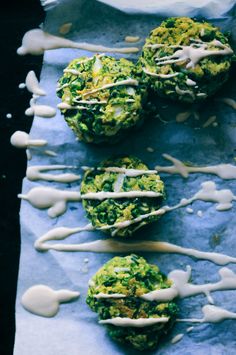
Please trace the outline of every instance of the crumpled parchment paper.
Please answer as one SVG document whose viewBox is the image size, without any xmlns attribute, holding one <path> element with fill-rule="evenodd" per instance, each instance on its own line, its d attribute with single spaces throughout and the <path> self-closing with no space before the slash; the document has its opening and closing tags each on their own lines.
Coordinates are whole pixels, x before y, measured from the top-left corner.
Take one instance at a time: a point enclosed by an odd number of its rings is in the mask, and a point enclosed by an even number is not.
<svg viewBox="0 0 236 355">
<path fill-rule="evenodd" d="M 90 310 L 85 302 L 88 280 L 104 263 L 117 254 L 74 253 L 50 251 L 43 253 L 37 252 L 33 246 L 36 239 L 51 229 L 60 226 L 72 227 L 85 225 L 87 221 L 81 203 L 69 203 L 68 210 L 64 215 L 56 219 L 50 219 L 45 210 L 37 210 L 23 200 L 20 211 L 22 240 L 16 311 L 16 329 L 15 355 L 101 355 L 136 354 L 136 352 L 116 344 L 107 336 L 105 327 L 98 325 L 97 315 Z M 213 99 L 209 100 L 197 109 L 200 114 L 200 119 L 196 121 L 193 117 L 181 124 L 175 121 L 176 114 L 187 110 L 185 106 L 157 99 L 161 120 L 150 117 L 139 130 L 134 130 L 130 136 L 115 146 L 93 146 L 76 141 L 73 133 L 67 126 L 58 110 L 56 118 L 48 119 L 35 117 L 30 134 L 31 138 L 48 139 L 48 149 L 56 151 L 58 155 L 54 157 L 45 156 L 42 150 L 34 150 L 32 160 L 27 164 L 32 165 L 65 164 L 78 166 L 78 170 L 83 165 L 93 166 L 101 160 L 113 154 L 132 154 L 142 159 L 152 168 L 157 164 L 169 164 L 160 156 L 165 152 L 182 160 L 202 165 L 234 162 L 236 143 L 236 114 L 233 109 Z M 232 7 L 234 1 L 142 1 L 105 1 L 129 13 L 129 15 L 93 0 L 84 1 L 74 0 L 66 0 L 48 11 L 44 26 L 47 31 L 57 34 L 61 25 L 67 22 L 73 22 L 72 32 L 67 37 L 74 40 L 117 46 L 125 46 L 124 38 L 128 35 L 140 36 L 141 40 L 137 45 L 141 47 L 150 30 L 159 24 L 163 16 L 174 15 L 218 17 L 211 21 L 225 30 L 234 29 L 233 11 L 225 15 Z M 185 209 L 179 209 L 163 216 L 160 221 L 139 231 L 135 238 L 168 241 L 185 247 L 236 255 L 236 242 L 235 203 L 231 211 L 217 212 L 214 204 L 197 201 L 193 203 L 194 214 L 188 214 Z M 236 343 L 235 337 L 236 329 L 236 321 L 227 321 L 220 324 L 204 324 L 197 326 L 178 343 L 172 346 L 169 341 L 174 335 L 185 331 L 189 324 L 176 324 L 172 332 L 153 354 L 210 354 L 215 355 L 234 354 Z M 72 290 L 79 290 L 81 295 L 78 301 L 61 305 L 59 313 L 53 318 L 49 319 L 36 316 L 25 311 L 20 304 L 21 297 L 27 289 L 36 284 L 44 284 L 56 289 L 66 288 Z M 39 103 L 55 106 L 59 101 L 55 93 L 56 84 L 63 70 L 71 59 L 92 53 L 74 49 L 60 49 L 45 52 L 40 84 L 47 92 L 47 96 L 39 99 Z M 164 273 L 191 265 L 193 270 L 192 279 L 194 283 L 214 282 L 218 280 L 218 266 L 206 261 L 196 261 L 185 256 L 165 254 L 143 253 L 149 262 L 158 264 Z M 192 174 L 187 181 L 178 175 L 171 176 L 162 174 L 166 187 L 168 205 L 176 204 L 183 197 L 189 197 L 198 191 L 202 182 L 210 179 L 214 180 L 219 188 L 229 188 L 236 194 L 236 180 L 223 180 L 210 175 Z M 201 307 L 207 303 L 205 296 L 201 295 L 180 301 L 180 318 L 197 317 L 202 318 Z M 215 292 L 213 296 L 216 305 L 236 312 L 235 301 L 236 291 Z M 43 181 L 33 182 L 23 179 L 23 193 L 27 193 L 32 187 L 41 185 L 79 190 L 79 183 L 66 184 L 50 183 Z M 71 237 L 64 243 L 81 243 L 105 237 L 101 232 L 90 233 L 85 232 Z M 218 96 L 236 98 L 233 76 Z M 201 128 L 210 115 L 217 115 L 218 127 Z M 204 215 L 200 218 L 196 215 L 197 210 L 202 210 Z M 89 259 L 87 272 L 85 267 L 84 258 Z M 155 148 L 153 153 L 147 152 L 146 147 Z M 236 271 L 236 265 L 230 265 L 231 270 Z M 134 60 L 137 55 L 126 56 Z M 128 12 L 126 7 L 125 3 L 129 3 Z M 135 4 L 131 11 L 131 3 Z"/>
</svg>

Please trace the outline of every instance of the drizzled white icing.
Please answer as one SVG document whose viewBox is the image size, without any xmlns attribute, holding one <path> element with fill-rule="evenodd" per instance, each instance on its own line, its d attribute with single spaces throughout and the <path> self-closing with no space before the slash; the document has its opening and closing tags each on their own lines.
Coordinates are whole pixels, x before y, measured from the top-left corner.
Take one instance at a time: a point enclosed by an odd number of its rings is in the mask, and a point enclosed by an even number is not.
<svg viewBox="0 0 236 355">
<path fill-rule="evenodd" d="M 51 50 L 61 48 L 75 48 L 82 49 L 95 52 L 100 52 L 123 53 L 135 53 L 139 51 L 139 48 L 135 47 L 114 48 L 106 47 L 100 45 L 96 45 L 83 42 L 76 42 L 60 37 L 49 34 L 40 29 L 33 29 L 25 33 L 22 40 L 22 45 L 18 48 L 17 53 L 20 55 L 32 54 L 33 55 L 42 55 L 45 50 Z"/>
<path fill-rule="evenodd" d="M 236 179 L 236 166 L 229 164 L 221 164 L 217 165 L 200 167 L 196 166 L 188 166 L 184 165 L 184 163 L 168 154 L 163 154 L 163 157 L 173 163 L 173 166 L 156 166 L 157 171 L 172 174 L 179 174 L 183 177 L 186 178 L 188 177 L 190 173 L 202 173 L 213 174 L 218 176 L 222 179 Z"/>
<path fill-rule="evenodd" d="M 29 92 L 33 93 L 33 94 L 41 96 L 45 96 L 46 94 L 46 93 L 40 86 L 38 80 L 34 71 L 29 71 L 27 75 L 25 80 L 25 84 Z"/>
<path fill-rule="evenodd" d="M 214 303 L 214 302 L 210 294 L 212 292 L 223 290 L 236 290 L 236 274 L 231 270 L 225 267 L 219 270 L 220 281 L 213 283 L 204 284 L 200 285 L 196 285 L 189 282 L 191 275 L 191 269 L 189 265 L 186 271 L 180 270 L 174 270 L 169 273 L 168 278 L 173 281 L 173 285 L 169 288 L 152 291 L 141 296 L 140 297 L 145 300 L 152 301 L 170 301 L 177 297 L 184 298 L 204 293 L 208 299 L 209 303 Z"/>
<path fill-rule="evenodd" d="M 111 324 L 115 326 L 124 327 L 130 327 L 141 328 L 150 326 L 155 324 L 162 323 L 167 323 L 169 320 L 169 318 L 167 317 L 153 318 L 143 318 L 135 319 L 127 318 L 115 317 L 113 318 L 104 320 L 100 320 L 99 323 L 102 324 Z"/>
<path fill-rule="evenodd" d="M 68 169 L 72 169 L 76 168 L 74 166 L 58 165 L 46 165 L 44 166 L 31 166 L 27 168 L 26 175 L 27 178 L 32 181 L 42 180 L 49 181 L 53 181 L 65 183 L 69 183 L 77 181 L 81 178 L 81 177 L 82 176 L 71 173 L 67 173 L 59 174 L 55 175 L 55 174 L 44 173 L 45 171 L 58 170 Z"/>
<path fill-rule="evenodd" d="M 220 307 L 219 307 L 212 305 L 206 305 L 202 307 L 202 310 L 204 317 L 200 319 L 196 318 L 183 319 L 179 319 L 176 321 L 180 322 L 199 323 L 218 323 L 228 319 L 236 319 L 236 313 L 228 311 Z"/>
<path fill-rule="evenodd" d="M 18 131 L 14 132 L 10 139 L 11 144 L 17 148 L 39 147 L 41 147 L 47 145 L 47 141 L 42 139 L 30 139 L 29 135 L 26 132 L 22 131 Z"/>
<path fill-rule="evenodd" d="M 56 291 L 49 287 L 44 285 L 36 285 L 29 288 L 22 296 L 21 303 L 26 310 L 34 314 L 45 317 L 51 317 L 55 316 L 58 312 L 61 303 L 69 302 L 78 298 L 80 294 L 79 292 L 70 291 L 64 289 Z"/>
</svg>

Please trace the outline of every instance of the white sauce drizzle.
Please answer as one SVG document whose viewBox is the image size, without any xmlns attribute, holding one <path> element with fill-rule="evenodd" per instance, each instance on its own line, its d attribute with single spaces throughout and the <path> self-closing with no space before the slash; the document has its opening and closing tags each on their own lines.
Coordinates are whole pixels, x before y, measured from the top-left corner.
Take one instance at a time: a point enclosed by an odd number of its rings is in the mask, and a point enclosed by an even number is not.
<svg viewBox="0 0 236 355">
<path fill-rule="evenodd" d="M 203 125 L 203 128 L 207 128 L 208 127 L 215 122 L 216 118 L 215 114 L 214 116 L 210 116 L 207 120 Z"/>
<path fill-rule="evenodd" d="M 236 313 L 228 311 L 220 307 L 219 307 L 212 305 L 206 305 L 202 307 L 202 310 L 204 317 L 200 319 L 196 318 L 184 319 L 178 319 L 178 322 L 200 323 L 218 323 L 228 319 L 236 319 Z M 193 327 L 191 327 L 187 329 L 191 329 L 192 331 Z"/>
<path fill-rule="evenodd" d="M 130 270 L 130 268 L 126 267 L 114 267 L 114 271 L 118 273 L 121 272 L 129 272 Z"/>
<path fill-rule="evenodd" d="M 104 320 L 100 320 L 99 323 L 100 324 L 111 324 L 115 326 L 124 327 L 130 327 L 141 328 L 150 326 L 155 324 L 162 323 L 167 323 L 169 320 L 169 318 L 167 317 L 153 318 L 143 318 L 135 319 L 127 318 L 115 317 L 113 318 Z"/>
<path fill-rule="evenodd" d="M 100 167 L 96 168 L 84 166 L 81 168 L 86 171 L 87 170 L 96 170 L 101 171 L 112 172 L 121 174 L 125 174 L 128 177 L 136 177 L 142 175 L 156 174 L 158 173 L 157 170 L 150 170 L 134 169 L 130 169 L 115 167 Z"/>
<path fill-rule="evenodd" d="M 125 38 L 125 42 L 130 43 L 134 43 L 139 41 L 140 39 L 140 37 L 138 36 L 126 36 Z"/>
<path fill-rule="evenodd" d="M 189 206 L 187 209 L 186 207 L 186 212 L 190 214 L 191 214 L 195 211 L 191 208 Z"/>
<path fill-rule="evenodd" d="M 76 168 L 74 166 L 58 165 L 47 165 L 43 166 L 31 166 L 27 168 L 26 172 L 26 176 L 29 180 L 34 181 L 40 180 L 60 182 L 65 183 L 69 183 L 77 181 L 82 177 L 79 175 L 74 174 L 70 173 L 65 173 L 56 175 L 54 174 L 44 173 L 44 171 L 53 170 L 60 170 L 72 168 L 72 169 Z"/>
<path fill-rule="evenodd" d="M 151 76 L 156 77 L 162 78 L 164 79 L 168 79 L 179 75 L 179 73 L 166 74 L 162 74 L 154 73 L 149 71 L 145 68 L 144 67 L 142 68 L 144 73 Z"/>
<path fill-rule="evenodd" d="M 194 328 L 195 327 L 191 326 L 187 328 L 186 331 L 187 333 L 191 332 Z"/>
<path fill-rule="evenodd" d="M 62 215 L 67 209 L 67 204 L 70 200 L 70 202 L 80 201 L 81 197 L 79 192 L 73 191 L 59 190 L 54 188 L 46 187 L 35 187 L 30 190 L 26 195 L 22 194 L 19 194 L 18 197 L 29 202 L 33 207 L 40 209 L 48 209 L 48 215 L 52 218 Z"/>
<path fill-rule="evenodd" d="M 148 252 L 169 253 L 185 255 L 201 260 L 207 260 L 219 265 L 225 265 L 229 263 L 236 263 L 236 258 L 220 253 L 206 252 L 195 249 L 182 247 L 171 243 L 154 241 L 148 241 L 142 240 L 138 242 L 128 242 L 126 243 L 115 240 L 111 238 L 104 240 L 97 240 L 92 242 L 77 244 L 48 244 L 47 241 L 59 240 L 63 240 L 71 235 L 85 231 L 93 231 L 94 227 L 90 224 L 86 225 L 87 226 L 74 228 L 60 227 L 52 229 L 37 239 L 34 246 L 39 251 L 55 250 L 60 251 L 74 251 L 81 252 L 83 251 L 101 253 L 111 253 Z M 113 227 L 108 226 L 107 230 Z"/>
<path fill-rule="evenodd" d="M 172 338 L 171 343 L 172 344 L 174 344 L 180 341 L 184 337 L 184 333 L 179 333 L 181 334 L 178 334 Z"/>
<path fill-rule="evenodd" d="M 172 55 L 167 56 L 161 58 L 157 57 L 157 65 L 163 65 L 175 63 L 180 62 L 187 62 L 186 68 L 194 68 L 198 62 L 204 58 L 211 56 L 233 55 L 233 50 L 229 47 L 217 40 L 213 40 L 212 42 L 206 43 L 202 42 L 198 43 L 194 43 L 188 46 L 178 46 L 179 49 Z M 220 50 L 208 50 L 208 45 L 212 45 L 218 48 Z"/>
<path fill-rule="evenodd" d="M 111 88 L 117 86 L 121 86 L 125 85 L 130 86 L 138 86 L 139 84 L 139 82 L 135 79 L 130 79 L 132 78 L 123 80 L 108 84 L 101 86 L 103 87 L 96 88 L 90 91 L 88 91 L 81 96 L 87 96 L 102 90 Z"/>
<path fill-rule="evenodd" d="M 138 191 L 116 192 L 103 192 L 105 191 L 95 193 L 91 192 L 83 195 L 76 191 L 60 190 L 54 188 L 46 187 L 34 187 L 26 194 L 19 194 L 18 197 L 23 199 L 27 201 L 34 207 L 41 209 L 48 209 L 48 215 L 52 218 L 56 217 L 63 214 L 67 209 L 67 202 L 72 201 L 76 202 L 84 199 L 103 200 L 109 198 L 117 199 L 124 198 L 131 198 L 142 197 L 155 198 L 163 195 L 157 192 L 149 191 Z"/>
<path fill-rule="evenodd" d="M 196 82 L 188 78 L 186 81 L 186 85 L 191 86 L 195 86 L 198 84 Z"/>
<path fill-rule="evenodd" d="M 55 116 L 56 114 L 56 109 L 50 106 L 46 105 L 40 105 L 32 104 L 31 107 L 30 107 L 25 111 L 25 115 L 30 116 L 36 115 L 37 116 L 45 118 L 51 118 Z"/>
<path fill-rule="evenodd" d="M 221 98 L 223 99 L 218 99 L 216 100 L 224 103 L 231 107 L 235 110 L 236 110 L 236 101 L 234 99 L 230 98 Z"/>
<path fill-rule="evenodd" d="M 84 106 L 76 105 L 77 106 L 72 106 L 66 103 L 67 102 L 64 102 L 60 103 L 56 106 L 61 110 L 67 109 L 80 110 L 87 110 L 88 108 Z"/>
<path fill-rule="evenodd" d="M 60 304 L 61 303 L 69 302 L 78 298 L 80 294 L 79 292 L 75 292 L 63 289 L 56 291 L 49 287 L 44 285 L 36 285 L 30 288 L 22 295 L 21 303 L 26 310 L 34 314 L 45 317 L 53 317 L 58 313 Z"/>
<path fill-rule="evenodd" d="M 184 165 L 181 161 L 167 154 L 163 154 L 163 157 L 173 163 L 173 166 L 156 166 L 157 171 L 172 174 L 179 174 L 183 177 L 186 178 L 188 177 L 190 173 L 204 173 L 213 174 L 218 176 L 222 179 L 236 179 L 236 166 L 229 164 L 221 164 L 217 165 L 200 167 L 196 166 L 188 166 Z"/>
<path fill-rule="evenodd" d="M 117 298 L 117 299 L 126 297 L 126 295 L 125 294 L 121 294 L 117 293 L 110 294 L 102 293 L 103 292 L 99 293 L 95 295 L 94 294 L 94 298 L 99 299 L 106 299 L 115 298 L 113 299 Z"/>
<path fill-rule="evenodd" d="M 25 132 L 21 131 L 17 131 L 11 136 L 10 140 L 11 144 L 17 148 L 39 147 L 41 147 L 47 145 L 47 141 L 46 140 L 38 139 L 30 139 L 28 134 Z"/>
<path fill-rule="evenodd" d="M 12 114 L 11 113 L 7 113 L 6 116 L 6 118 L 11 119 L 12 118 Z"/>
<path fill-rule="evenodd" d="M 57 153 L 53 151 L 49 150 L 44 150 L 43 152 L 44 154 L 52 157 L 56 157 L 57 155 Z"/>
<path fill-rule="evenodd" d="M 192 114 L 192 112 L 190 111 L 185 111 L 187 112 L 182 112 L 176 115 L 176 122 L 185 122 Z"/>
<path fill-rule="evenodd" d="M 223 290 L 236 290 L 236 274 L 231 270 L 225 267 L 219 270 L 220 281 L 213 283 L 203 284 L 197 285 L 189 283 L 189 280 L 191 276 L 191 267 L 188 265 L 186 271 L 180 270 L 175 270 L 171 271 L 168 275 L 168 279 L 172 280 L 173 284 L 170 288 L 166 289 L 161 289 L 149 292 L 139 297 L 145 300 L 150 301 L 170 301 L 177 297 L 184 298 L 193 296 L 204 293 L 210 303 L 214 303 L 214 302 L 210 294 L 212 292 Z"/>
<path fill-rule="evenodd" d="M 21 47 L 18 48 L 17 53 L 20 55 L 32 54 L 33 55 L 42 55 L 45 50 L 49 50 L 61 48 L 75 48 L 82 49 L 95 52 L 100 52 L 123 53 L 135 53 L 139 51 L 139 48 L 135 47 L 114 48 L 106 47 L 100 45 L 96 45 L 83 42 L 76 42 L 60 37 L 49 34 L 40 29 L 32 29 L 24 34 Z"/>
<path fill-rule="evenodd" d="M 181 96 L 189 95 L 190 96 L 194 99 L 195 99 L 195 95 L 193 91 L 189 90 L 184 90 L 180 89 L 178 85 L 176 85 L 175 89 L 177 94 Z"/>
<path fill-rule="evenodd" d="M 43 96 L 47 95 L 46 94 L 46 92 L 40 87 L 39 82 L 34 71 L 29 71 L 29 72 L 26 77 L 25 82 L 26 87 L 28 90 L 30 92 L 36 95 Z"/>
</svg>

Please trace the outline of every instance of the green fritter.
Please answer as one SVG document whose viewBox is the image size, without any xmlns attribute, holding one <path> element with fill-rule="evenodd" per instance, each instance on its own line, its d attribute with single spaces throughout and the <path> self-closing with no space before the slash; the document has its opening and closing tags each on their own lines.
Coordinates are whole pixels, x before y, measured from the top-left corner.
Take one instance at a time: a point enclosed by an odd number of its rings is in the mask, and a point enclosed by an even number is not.
<svg viewBox="0 0 236 355">
<path fill-rule="evenodd" d="M 155 318 L 166 317 L 170 319 L 167 322 L 139 328 L 131 327 L 124 327 L 112 325 L 107 325 L 110 336 L 119 342 L 123 343 L 127 343 L 138 350 L 145 350 L 154 349 L 163 339 L 173 325 L 177 316 L 178 308 L 175 302 L 167 302 L 147 301 L 141 298 L 142 295 L 155 290 L 164 289 L 171 287 L 172 282 L 163 275 L 157 266 L 148 264 L 146 260 L 139 256 L 133 254 L 125 257 L 115 257 L 106 263 L 90 280 L 87 299 L 87 303 L 93 311 L 97 312 L 100 321 L 117 317 L 134 319 L 145 318 Z M 115 294 L 122 294 L 127 296 L 122 298 L 95 298 L 99 294 Z"/>
<path fill-rule="evenodd" d="M 94 227 L 98 229 L 108 226 L 110 228 L 103 231 L 117 237 L 126 237 L 130 236 L 138 229 L 142 226 L 158 219 L 158 216 L 150 216 L 137 223 L 132 224 L 127 227 L 121 228 L 110 227 L 118 222 L 131 221 L 136 218 L 154 211 L 159 208 L 164 197 L 164 184 L 157 173 L 155 171 L 149 174 L 145 173 L 137 176 L 128 176 L 124 173 L 103 170 L 109 167 L 142 170 L 148 170 L 148 168 L 142 161 L 135 157 L 121 157 L 104 161 L 96 168 L 88 170 L 85 173 L 81 185 L 81 191 L 82 199 L 84 194 L 90 193 L 107 192 L 112 192 L 149 191 L 157 193 L 155 197 L 148 197 L 144 196 L 138 197 L 108 198 L 102 200 L 90 199 L 83 199 L 83 207 L 85 208 L 88 218 Z"/>
<path fill-rule="evenodd" d="M 73 60 L 65 70 L 63 75 L 58 84 L 57 94 L 62 100 L 60 107 L 68 124 L 79 139 L 88 143 L 116 142 L 126 134 L 130 129 L 143 121 L 143 106 L 145 102 L 147 89 L 141 82 L 140 77 L 137 73 L 135 64 L 130 61 L 123 58 L 119 59 L 104 55 L 95 55 L 91 58 L 83 57 Z"/>
<path fill-rule="evenodd" d="M 216 27 L 206 22 L 197 22 L 189 18 L 183 17 L 178 18 L 170 18 L 162 22 L 160 26 L 152 30 L 143 48 L 142 55 L 139 60 L 140 72 L 143 72 L 144 82 L 159 96 L 190 103 L 201 101 L 214 94 L 228 79 L 233 55 L 233 51 L 230 46 L 228 38 Z"/>
</svg>

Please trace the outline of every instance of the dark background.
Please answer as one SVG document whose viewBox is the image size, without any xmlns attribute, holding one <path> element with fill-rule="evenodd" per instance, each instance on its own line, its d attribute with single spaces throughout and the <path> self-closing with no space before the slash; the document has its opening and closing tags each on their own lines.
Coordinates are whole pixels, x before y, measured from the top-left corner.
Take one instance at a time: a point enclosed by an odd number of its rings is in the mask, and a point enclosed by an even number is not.
<svg viewBox="0 0 236 355">
<path fill-rule="evenodd" d="M 44 19 L 45 14 L 40 4 L 40 0 L 6 0 L 1 3 L 0 14 L 0 41 L 1 45 L 0 64 L 0 81 L 1 85 L 0 92 L 0 160 L 0 241 L 0 355 L 5 355 L 12 354 L 13 350 L 15 327 L 15 301 L 20 245 L 19 220 L 19 210 L 20 202 L 16 196 L 21 190 L 22 179 L 25 175 L 26 163 L 25 150 L 20 150 L 13 147 L 9 144 L 10 137 L 16 130 L 29 131 L 32 122 L 31 118 L 25 116 L 24 112 L 28 105 L 31 96 L 26 89 L 18 89 L 19 83 L 24 82 L 27 74 L 29 70 L 33 70 L 39 75 L 42 62 L 42 56 L 37 57 L 29 56 L 21 57 L 16 54 L 16 49 L 20 46 L 22 38 L 25 32 L 38 26 Z M 6 118 L 6 113 L 12 113 L 12 119 Z"/>
</svg>

